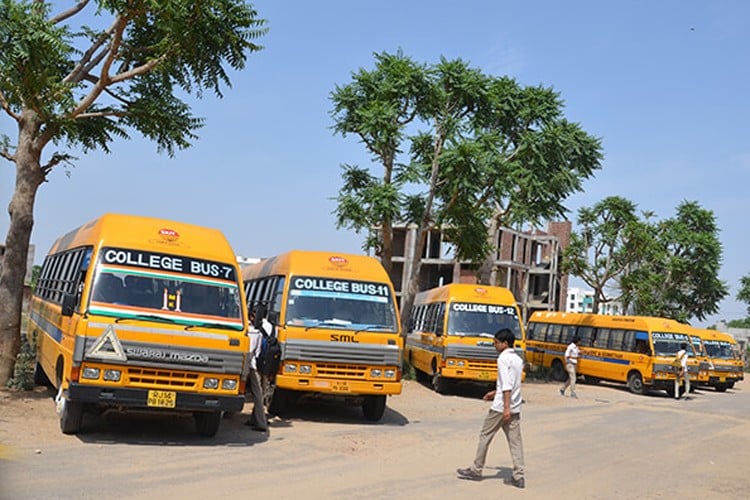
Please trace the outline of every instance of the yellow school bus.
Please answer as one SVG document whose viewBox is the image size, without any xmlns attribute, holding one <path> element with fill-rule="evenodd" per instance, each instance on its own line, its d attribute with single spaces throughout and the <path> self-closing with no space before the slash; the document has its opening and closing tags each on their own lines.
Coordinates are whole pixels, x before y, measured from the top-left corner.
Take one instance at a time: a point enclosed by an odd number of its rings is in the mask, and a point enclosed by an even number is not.
<svg viewBox="0 0 750 500">
<path fill-rule="evenodd" d="M 495 382 L 497 375 L 497 353 L 493 340 L 495 332 L 503 328 L 509 328 L 517 338 L 515 346 L 522 358 L 524 349 L 524 335 L 516 300 L 508 288 L 471 284 L 454 283 L 421 292 L 416 295 L 409 322 L 405 348 L 407 359 L 415 369 L 419 379 L 430 383 L 437 392 L 445 392 L 453 382 Z"/>
<path fill-rule="evenodd" d="M 57 405 L 62 433 L 79 433 L 84 411 L 100 412 L 119 410 L 192 413 L 198 434 L 212 437 L 218 430 L 222 411 L 241 411 L 244 404 L 244 388 L 248 367 L 247 315 L 236 256 L 220 231 L 162 219 L 114 214 L 106 214 L 58 238 L 46 256 L 30 306 L 30 321 L 27 333 L 37 342 L 36 382 L 52 384 L 58 391 Z"/>
<path fill-rule="evenodd" d="M 709 384 L 709 371 L 711 364 L 708 354 L 699 331 L 693 327 L 690 337 L 693 348 L 695 358 L 698 363 L 698 372 L 695 379 L 691 379 L 691 392 L 694 392 L 696 386 Z M 688 353 L 690 356 L 690 352 L 688 349 Z"/>
<path fill-rule="evenodd" d="M 248 305 L 252 310 L 263 304 L 268 311 L 268 320 L 274 324 L 281 349 L 281 358 L 269 411 L 279 414 L 301 397 L 310 400 L 320 399 L 343 400 L 361 405 L 365 419 L 376 421 L 383 417 L 387 395 L 400 394 L 402 389 L 401 372 L 403 341 L 400 335 L 400 321 L 392 283 L 379 261 L 369 256 L 331 252 L 293 250 L 246 267 L 242 271 Z"/>
<path fill-rule="evenodd" d="M 731 335 L 714 330 L 702 329 L 697 329 L 698 333 L 702 339 L 711 363 L 709 371 L 708 381 L 704 384 L 715 388 L 716 391 L 723 392 L 730 388 L 734 387 L 735 383 L 744 379 L 743 364 L 738 352 L 736 340 Z"/>
<path fill-rule="evenodd" d="M 591 382 L 602 380 L 626 383 L 632 393 L 641 394 L 650 389 L 666 391 L 669 395 L 674 396 L 674 382 L 677 371 L 673 364 L 682 343 L 687 344 L 688 362 L 688 372 L 692 380 L 697 380 L 699 368 L 690 336 L 693 328 L 669 319 L 655 317 L 621 316 L 557 312 L 534 312 L 530 318 L 526 330 L 527 361 L 533 365 L 549 368 L 554 379 L 562 381 L 566 379 L 564 351 L 575 335 L 579 337 L 580 354 L 577 372 Z"/>
</svg>

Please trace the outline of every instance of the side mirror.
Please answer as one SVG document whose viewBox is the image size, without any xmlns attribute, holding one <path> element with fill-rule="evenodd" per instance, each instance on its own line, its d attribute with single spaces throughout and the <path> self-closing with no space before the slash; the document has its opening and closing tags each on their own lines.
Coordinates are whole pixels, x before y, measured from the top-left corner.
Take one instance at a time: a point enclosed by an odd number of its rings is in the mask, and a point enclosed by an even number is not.
<svg viewBox="0 0 750 500">
<path fill-rule="evenodd" d="M 67 317 L 71 317 L 75 309 L 76 301 L 76 295 L 72 294 L 65 293 L 63 296 L 61 311 L 62 316 Z"/>
</svg>

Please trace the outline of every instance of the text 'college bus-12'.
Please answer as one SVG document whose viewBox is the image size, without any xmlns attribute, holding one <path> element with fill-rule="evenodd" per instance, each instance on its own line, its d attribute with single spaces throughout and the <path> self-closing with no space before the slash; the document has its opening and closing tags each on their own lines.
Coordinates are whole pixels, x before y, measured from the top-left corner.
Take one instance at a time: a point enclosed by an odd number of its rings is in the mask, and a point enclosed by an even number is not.
<svg viewBox="0 0 750 500">
<path fill-rule="evenodd" d="M 494 333 L 503 328 L 509 328 L 515 335 L 517 352 L 523 357 L 524 337 L 519 311 L 514 297 L 508 289 L 492 286 L 454 283 L 421 292 L 416 295 L 410 318 L 405 348 L 407 359 L 416 371 L 418 378 L 430 382 L 437 392 L 445 392 L 451 382 L 462 381 L 494 383 L 497 377 L 497 352 L 494 346 Z"/>
<path fill-rule="evenodd" d="M 692 380 L 698 380 L 699 363 L 695 356 L 690 336 L 693 327 L 669 319 L 654 317 L 616 316 L 593 314 L 537 311 L 532 314 L 527 324 L 526 359 L 532 365 L 551 369 L 552 377 L 563 381 L 566 377 L 564 354 L 566 347 L 576 335 L 580 338 L 580 351 L 577 373 L 584 376 L 589 383 L 604 380 L 626 383 L 631 392 L 642 395 L 647 389 L 663 390 L 674 396 L 674 383 L 677 371 L 674 362 L 682 343 L 686 344 L 688 357 L 688 371 Z M 684 392 L 684 385 L 680 385 L 680 392 Z"/>
<path fill-rule="evenodd" d="M 235 254 L 219 230 L 159 219 L 107 213 L 59 238 L 46 256 L 31 304 L 28 334 L 37 347 L 36 383 L 50 383 L 58 389 L 57 404 L 63 433 L 80 432 L 83 411 L 125 410 L 192 413 L 198 434 L 212 436 L 217 432 L 223 411 L 242 411 L 248 364 L 247 314 Z"/>
<path fill-rule="evenodd" d="M 267 306 L 270 321 L 275 325 L 282 353 L 270 407 L 271 413 L 279 413 L 300 397 L 342 399 L 361 406 L 366 420 L 378 421 L 384 413 L 387 395 L 400 394 L 403 341 L 400 335 L 399 316 L 392 283 L 379 261 L 370 256 L 294 250 L 243 268 L 243 276 L 248 304 L 251 310 L 262 304 Z"/>
</svg>

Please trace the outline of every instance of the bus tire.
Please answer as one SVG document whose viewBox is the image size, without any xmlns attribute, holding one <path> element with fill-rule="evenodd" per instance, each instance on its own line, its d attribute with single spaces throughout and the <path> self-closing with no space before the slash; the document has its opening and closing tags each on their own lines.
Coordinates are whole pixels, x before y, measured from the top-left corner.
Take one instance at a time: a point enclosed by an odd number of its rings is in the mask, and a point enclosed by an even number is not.
<svg viewBox="0 0 750 500">
<path fill-rule="evenodd" d="M 734 387 L 735 383 L 733 380 L 732 382 L 728 382 L 727 384 L 727 388 L 732 389 Z"/>
<path fill-rule="evenodd" d="M 50 387 L 51 385 L 50 381 L 43 369 L 37 360 L 35 367 L 33 375 L 33 381 L 35 385 L 40 386 Z"/>
<path fill-rule="evenodd" d="M 215 437 L 220 425 L 222 412 L 217 411 L 215 412 L 195 412 L 194 417 L 197 435 L 198 434 L 205 437 Z"/>
<path fill-rule="evenodd" d="M 639 372 L 633 371 L 628 374 L 627 384 L 630 392 L 634 394 L 641 395 L 644 393 L 644 386 L 642 377 Z"/>
<path fill-rule="evenodd" d="M 83 404 L 79 402 L 73 402 L 67 399 L 63 399 L 62 410 L 60 417 L 60 426 L 62 433 L 70 435 L 79 433 L 82 425 L 83 409 Z"/>
<path fill-rule="evenodd" d="M 442 394 L 446 393 L 449 387 L 449 381 L 444 377 L 443 377 L 438 373 L 434 373 L 432 379 L 432 386 L 434 390 L 438 393 Z"/>
<path fill-rule="evenodd" d="M 369 421 L 377 421 L 381 419 L 386 406 L 386 395 L 375 395 L 373 396 L 366 396 L 362 405 L 363 416 Z"/>
<path fill-rule="evenodd" d="M 568 377 L 562 363 L 559 359 L 555 359 L 552 363 L 551 368 L 551 377 L 556 381 L 561 381 L 559 382 L 565 381 Z"/>
<path fill-rule="evenodd" d="M 277 416 L 282 416 L 288 409 L 290 401 L 290 395 L 287 390 L 276 387 L 274 391 L 272 399 L 268 407 L 269 414 Z"/>
<path fill-rule="evenodd" d="M 714 386 L 716 391 L 719 392 L 724 392 L 729 388 L 728 384 L 723 383 L 719 383 Z"/>
</svg>

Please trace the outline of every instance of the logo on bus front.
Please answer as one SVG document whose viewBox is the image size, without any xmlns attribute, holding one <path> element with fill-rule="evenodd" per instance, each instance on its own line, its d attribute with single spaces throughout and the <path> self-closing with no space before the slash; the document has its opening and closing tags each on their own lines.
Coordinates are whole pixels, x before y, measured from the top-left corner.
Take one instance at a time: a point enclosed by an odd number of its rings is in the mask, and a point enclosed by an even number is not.
<svg viewBox="0 0 750 500">
<path fill-rule="evenodd" d="M 474 290 L 477 294 L 482 295 L 486 294 L 488 289 L 480 287 L 476 287 Z"/>
<path fill-rule="evenodd" d="M 175 241 L 179 238 L 179 234 L 176 230 L 165 228 L 163 228 L 158 231 L 159 235 L 164 239 L 171 242 Z"/>
<path fill-rule="evenodd" d="M 340 267 L 342 267 L 348 264 L 348 260 L 346 258 L 339 256 L 332 256 L 329 258 L 329 262 L 335 266 Z"/>
</svg>

